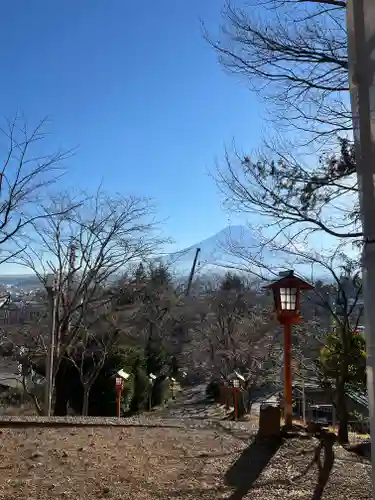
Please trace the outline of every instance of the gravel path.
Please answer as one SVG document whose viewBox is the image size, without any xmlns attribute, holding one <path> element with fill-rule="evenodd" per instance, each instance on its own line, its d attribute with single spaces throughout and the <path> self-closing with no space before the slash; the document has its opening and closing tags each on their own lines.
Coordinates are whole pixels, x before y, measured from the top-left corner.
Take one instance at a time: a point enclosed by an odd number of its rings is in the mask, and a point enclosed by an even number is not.
<svg viewBox="0 0 375 500">
<path fill-rule="evenodd" d="M 156 410 L 155 415 L 163 417 L 203 419 L 216 420 L 224 420 L 228 418 L 228 413 L 223 405 L 220 405 L 207 400 L 205 393 L 206 385 L 202 384 L 190 389 L 185 390 L 180 393 L 175 401 L 170 401 L 164 408 Z M 278 392 L 272 389 L 265 391 L 259 399 L 254 401 L 252 405 L 250 417 L 253 427 L 259 418 L 260 408 L 263 403 L 267 403 L 274 404 L 278 402 Z"/>
<path fill-rule="evenodd" d="M 212 402 L 207 399 L 205 393 L 206 387 L 205 383 L 191 388 L 182 390 L 178 395 L 176 399 L 169 401 L 165 407 L 157 409 L 154 413 L 156 416 L 164 418 L 200 419 L 221 420 L 227 418 L 228 413 L 223 406 Z"/>
</svg>

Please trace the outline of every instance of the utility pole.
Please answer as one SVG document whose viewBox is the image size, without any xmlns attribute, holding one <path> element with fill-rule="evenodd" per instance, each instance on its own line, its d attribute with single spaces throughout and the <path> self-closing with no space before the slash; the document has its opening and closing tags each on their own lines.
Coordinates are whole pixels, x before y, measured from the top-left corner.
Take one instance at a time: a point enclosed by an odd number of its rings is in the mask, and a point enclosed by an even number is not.
<svg viewBox="0 0 375 500">
<path fill-rule="evenodd" d="M 192 266 L 189 277 L 186 292 L 186 296 L 188 296 L 189 295 L 193 279 L 196 268 L 197 263 L 199 254 L 201 250 L 200 248 L 197 248 Z"/>
<path fill-rule="evenodd" d="M 375 438 L 375 310 L 374 306 L 375 298 L 375 144 L 375 15 L 375 0 L 347 0 L 347 19 L 349 62 L 349 78 L 353 123 L 353 130 L 356 152 L 356 163 L 363 232 L 363 251 L 362 255 L 364 298 L 365 324 L 367 359 L 367 378 L 371 436 L 373 442 Z M 372 447 L 372 469 L 373 497 L 375 500 L 375 447 Z"/>
<path fill-rule="evenodd" d="M 47 345 L 46 369 L 45 398 L 45 415 L 50 418 L 52 410 L 53 377 L 54 364 L 56 325 L 56 280 L 55 276 L 49 276 L 49 279 L 46 284 L 46 288 L 48 300 L 49 322 L 49 333 Z"/>
</svg>

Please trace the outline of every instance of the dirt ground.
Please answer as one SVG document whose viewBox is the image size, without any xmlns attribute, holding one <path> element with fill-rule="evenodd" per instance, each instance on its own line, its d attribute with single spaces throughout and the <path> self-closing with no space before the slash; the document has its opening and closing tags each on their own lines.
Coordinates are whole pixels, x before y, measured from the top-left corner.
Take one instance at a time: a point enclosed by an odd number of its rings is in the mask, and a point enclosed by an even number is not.
<svg viewBox="0 0 375 500">
<path fill-rule="evenodd" d="M 260 445 L 244 432 L 221 429 L 163 428 L 132 427 L 122 428 L 102 428 L 31 428 L 15 429 L 5 428 L 0 431 L 0 500 L 73 499 L 84 499 L 105 498 L 123 500 L 173 499 L 182 500 L 195 499 L 268 500 L 276 498 L 289 499 L 312 499 L 317 477 L 315 464 L 306 475 L 304 470 L 312 458 L 315 441 L 296 439 L 286 441 L 280 446 Z M 337 447 L 334 465 L 323 496 L 323 500 L 371 499 L 370 463 Z"/>
</svg>

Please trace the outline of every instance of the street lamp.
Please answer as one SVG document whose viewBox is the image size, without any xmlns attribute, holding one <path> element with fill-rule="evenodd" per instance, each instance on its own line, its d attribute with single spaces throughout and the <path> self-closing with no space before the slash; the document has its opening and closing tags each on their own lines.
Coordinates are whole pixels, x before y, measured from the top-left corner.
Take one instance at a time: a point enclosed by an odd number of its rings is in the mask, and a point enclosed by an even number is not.
<svg viewBox="0 0 375 500">
<path fill-rule="evenodd" d="M 130 375 L 130 374 L 126 372 L 122 369 L 116 372 L 115 377 L 116 402 L 116 413 L 118 418 L 120 418 L 121 414 L 121 395 L 124 389 L 125 382 L 129 379 Z"/>
<path fill-rule="evenodd" d="M 292 326 L 300 321 L 300 294 L 301 290 L 309 290 L 314 289 L 312 285 L 294 275 L 294 271 L 290 270 L 285 273 L 281 273 L 281 279 L 266 286 L 265 288 L 272 290 L 274 299 L 275 310 L 278 320 L 284 327 L 284 415 L 286 428 L 292 427 L 292 382 L 291 359 L 291 350 L 292 342 L 291 340 Z"/>
<path fill-rule="evenodd" d="M 149 391 L 149 411 L 151 411 L 152 407 L 152 399 L 153 387 L 154 383 L 157 378 L 154 374 L 150 373 L 149 376 L 149 382 L 150 386 Z"/>
<path fill-rule="evenodd" d="M 115 377 L 115 381 L 116 399 L 116 413 L 118 418 L 120 418 L 121 414 L 121 394 L 124 388 L 124 380 L 120 377 Z"/>
<path fill-rule="evenodd" d="M 176 396 L 175 395 L 175 385 L 176 379 L 172 377 L 169 377 L 171 382 L 170 387 L 171 387 L 172 399 L 174 400 Z"/>
<path fill-rule="evenodd" d="M 237 421 L 239 412 L 238 403 L 240 388 L 241 385 L 240 378 L 238 378 L 238 375 L 235 371 L 235 374 L 237 378 L 234 378 L 232 382 L 233 386 L 233 393 L 234 413 L 234 420 Z"/>
</svg>

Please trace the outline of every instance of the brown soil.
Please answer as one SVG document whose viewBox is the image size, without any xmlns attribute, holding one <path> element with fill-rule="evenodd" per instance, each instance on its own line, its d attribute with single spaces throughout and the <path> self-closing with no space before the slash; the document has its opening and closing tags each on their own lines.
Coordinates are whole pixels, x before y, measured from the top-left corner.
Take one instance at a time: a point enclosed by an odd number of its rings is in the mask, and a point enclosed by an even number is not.
<svg viewBox="0 0 375 500">
<path fill-rule="evenodd" d="M 228 500 L 286 498 L 311 500 L 317 477 L 315 464 L 305 475 L 304 470 L 313 457 L 316 442 L 312 440 L 293 439 L 286 441 L 280 446 L 259 445 L 248 435 L 222 429 L 198 429 L 129 427 L 125 428 L 47 428 L 2 429 L 0 437 L 0 500 L 73 499 L 83 499 L 105 498 L 122 500 L 175 499 L 217 499 L 224 498 Z M 339 448 L 335 448 L 335 462 L 323 496 L 324 500 L 371 499 L 370 463 Z"/>
</svg>

